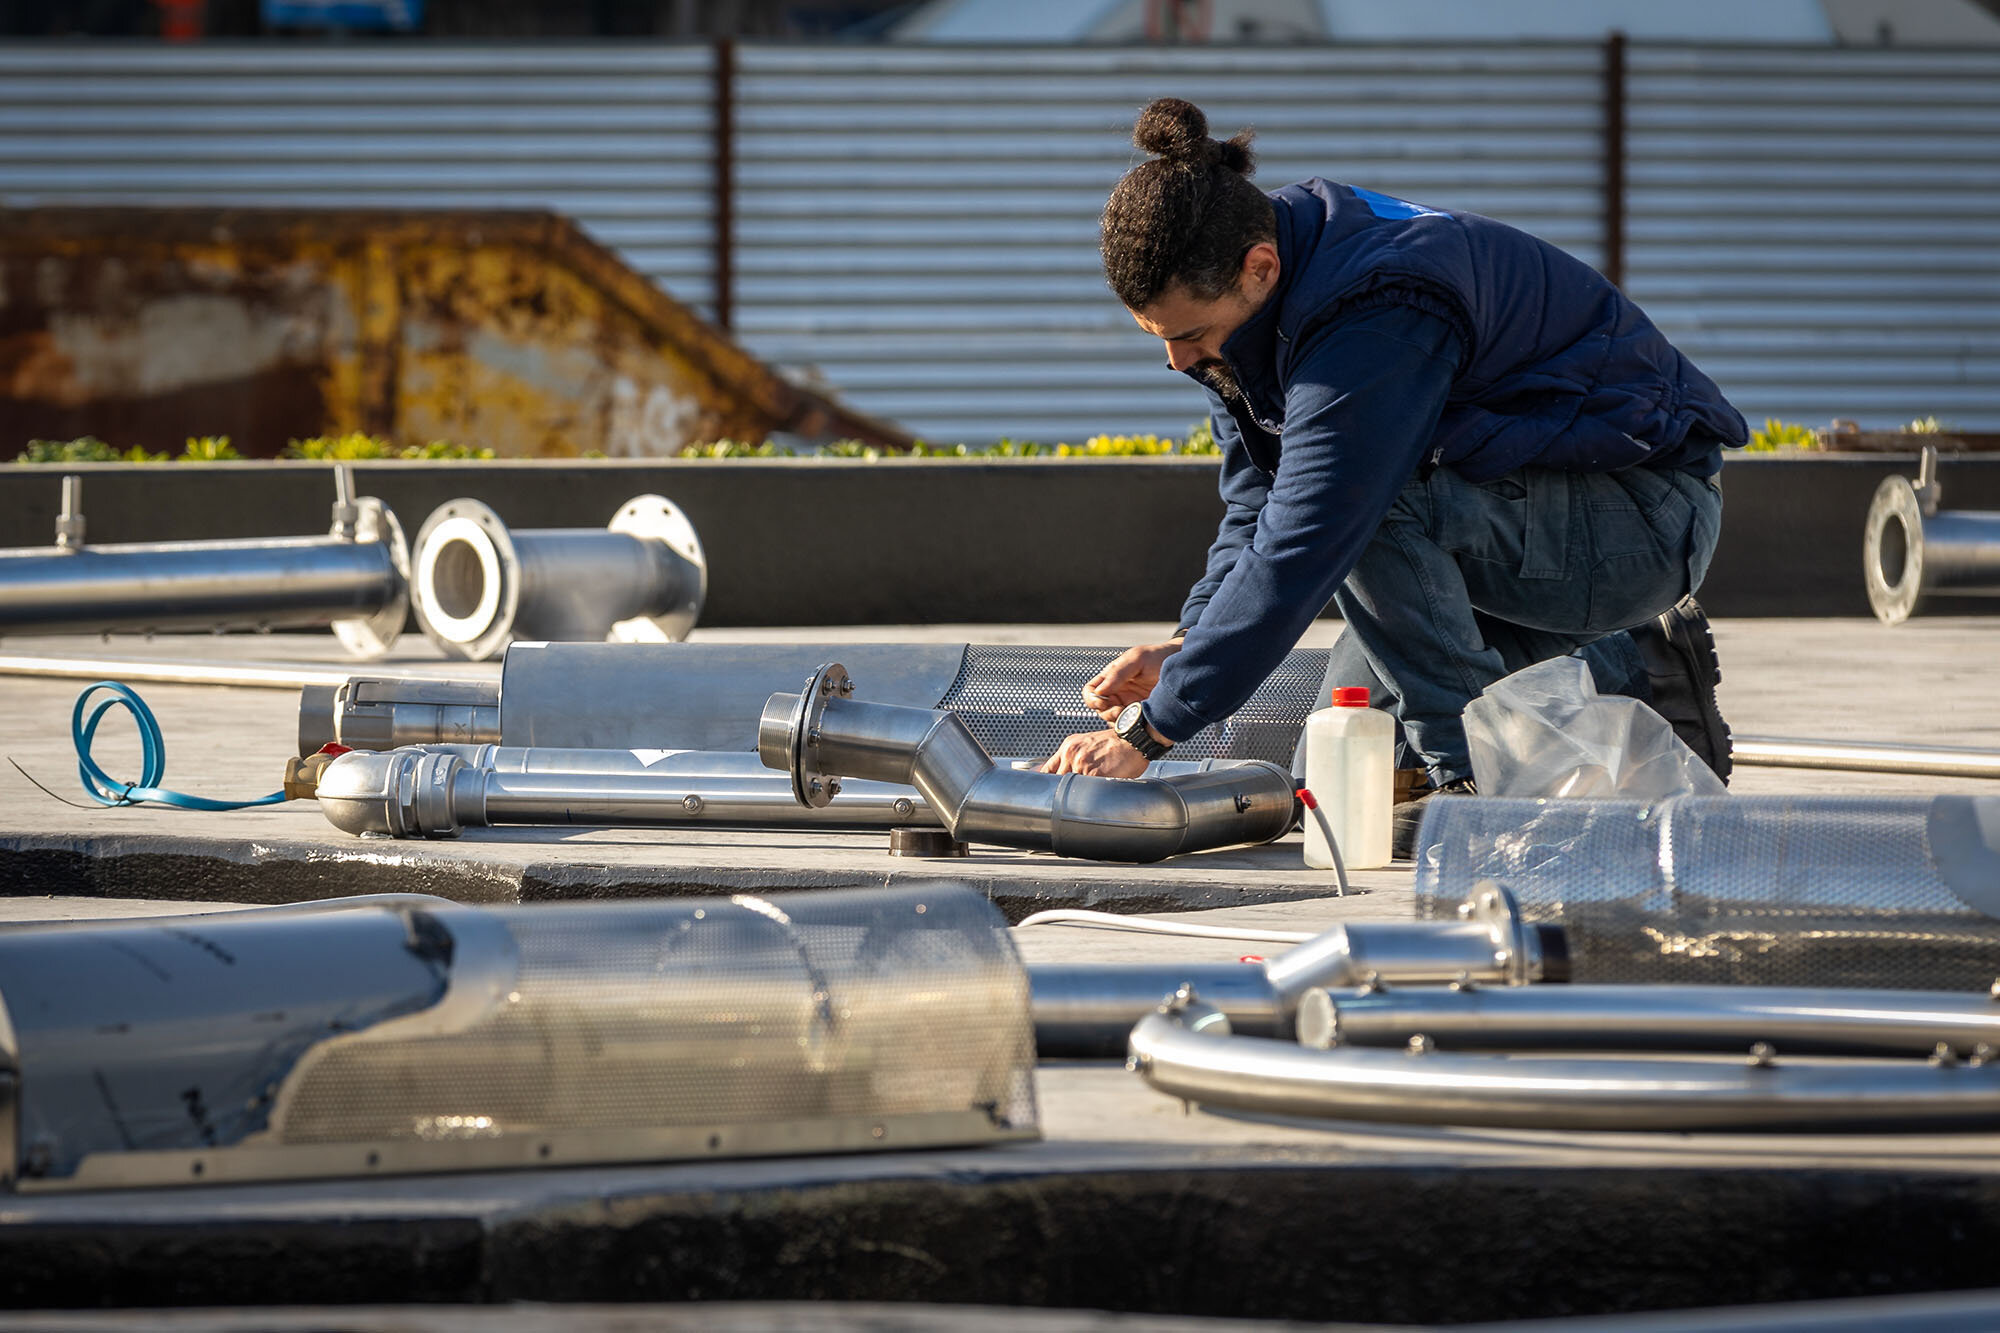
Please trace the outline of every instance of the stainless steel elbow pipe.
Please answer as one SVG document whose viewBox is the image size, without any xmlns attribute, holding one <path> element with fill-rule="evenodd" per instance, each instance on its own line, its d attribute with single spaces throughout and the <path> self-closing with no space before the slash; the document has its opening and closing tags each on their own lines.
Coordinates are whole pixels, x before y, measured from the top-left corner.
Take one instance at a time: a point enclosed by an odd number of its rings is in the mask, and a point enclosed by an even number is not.
<svg viewBox="0 0 2000 1333">
<path fill-rule="evenodd" d="M 409 750 L 385 752 L 355 751 L 336 757 L 319 777 L 316 795 L 322 811 L 333 825 L 354 835 L 402 838 L 453 838 L 465 828 L 506 824 L 640 827 L 693 825 L 888 828 L 937 824 L 915 793 L 885 784 L 858 783 L 836 803 L 818 808 L 800 807 L 783 781 L 768 777 L 662 775 L 644 772 L 501 772 L 475 766 L 456 753 Z"/>
<path fill-rule="evenodd" d="M 1050 774 L 999 767 L 954 713 L 852 701 L 853 686 L 842 666 L 831 662 L 814 673 L 801 695 L 772 695 L 759 721 L 758 752 L 767 766 L 788 772 L 799 804 L 823 807 L 842 790 L 843 779 L 868 779 L 913 785 L 957 839 L 1109 861 L 1150 862 L 1189 852 L 1276 839 L 1290 828 L 1296 813 L 1292 775 L 1274 765 L 1259 763 L 1177 777 L 1128 780 Z"/>
<path fill-rule="evenodd" d="M 408 549 L 396 516 L 377 499 L 352 497 L 351 469 L 335 467 L 336 496 L 330 533 L 319 537 L 85 545 L 79 477 L 63 477 L 63 509 L 53 547 L 0 551 L 0 634 L 181 630 L 258 629 L 329 626 L 348 651 L 364 658 L 385 653 L 401 632 L 408 609 Z"/>
<path fill-rule="evenodd" d="M 1506 890 L 1486 883 L 1477 887 L 1454 921 L 1370 921 L 1341 924 L 1261 964 L 1068 964 L 1031 966 L 1032 1003 L 1038 1052 L 1044 1058 L 1096 1058 L 1123 1055 L 1133 1026 L 1186 984 L 1226 1016 L 1234 1031 L 1284 1039 L 1293 1036 L 1299 1004 L 1329 987 L 1364 988 L 1416 983 L 1513 986 L 1568 980 L 1565 938 L 1560 926 L 1525 924 Z"/>
<path fill-rule="evenodd" d="M 1917 482 L 1893 475 L 1880 484 L 1868 510 L 1864 535 L 1864 581 L 1871 606 L 1880 621 L 1894 625 L 1927 608 L 1933 597 L 2000 595 L 2000 512 L 1940 511 L 1941 495 L 1935 446 L 1922 449 Z"/>
<path fill-rule="evenodd" d="M 514 639 L 655 642 L 682 640 L 698 619 L 706 591 L 706 560 L 693 527 L 676 505 L 655 494 L 629 500 L 605 529 L 510 530 L 491 508 L 473 499 L 453 500 L 434 511 L 418 531 L 411 592 L 418 620 L 426 635 L 447 655 L 474 660 L 490 659 Z"/>
</svg>

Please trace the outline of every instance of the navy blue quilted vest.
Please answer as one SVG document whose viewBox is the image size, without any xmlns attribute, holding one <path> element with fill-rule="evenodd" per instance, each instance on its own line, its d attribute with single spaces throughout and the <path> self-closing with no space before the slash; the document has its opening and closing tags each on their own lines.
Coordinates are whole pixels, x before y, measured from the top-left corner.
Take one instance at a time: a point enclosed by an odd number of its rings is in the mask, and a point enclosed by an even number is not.
<svg viewBox="0 0 2000 1333">
<path fill-rule="evenodd" d="M 1321 324 L 1372 305 L 1388 303 L 1426 308 L 1454 323 L 1465 354 L 1428 457 L 1479 481 L 1531 464 L 1587 473 L 1636 465 L 1677 466 L 1691 454 L 1708 455 L 1714 441 L 1734 447 L 1747 441 L 1747 426 L 1713 381 L 1679 352 L 1637 306 L 1590 266 L 1527 233 L 1476 214 L 1436 210 L 1321 178 L 1272 191 L 1282 267 L 1271 382 L 1248 366 L 1245 387 L 1255 405 L 1282 404 L 1286 354 Z"/>
</svg>

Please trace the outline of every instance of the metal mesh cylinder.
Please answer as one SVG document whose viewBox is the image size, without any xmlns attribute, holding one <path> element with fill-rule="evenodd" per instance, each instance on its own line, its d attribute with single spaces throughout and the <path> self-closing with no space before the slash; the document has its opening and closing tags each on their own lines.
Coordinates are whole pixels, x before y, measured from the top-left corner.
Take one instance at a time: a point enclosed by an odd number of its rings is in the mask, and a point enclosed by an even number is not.
<svg viewBox="0 0 2000 1333">
<path fill-rule="evenodd" d="M 1513 891 L 1527 919 L 1565 927 L 1576 982 L 1688 982 L 1984 990 L 2000 973 L 2000 921 L 1992 913 L 1994 851 L 1981 827 L 2000 828 L 1984 798 L 1728 797 L 1675 799 L 1667 802 L 1439 799 L 1424 823 L 1416 884 L 1419 917 L 1447 916 L 1480 879 L 1492 879 Z"/>
</svg>

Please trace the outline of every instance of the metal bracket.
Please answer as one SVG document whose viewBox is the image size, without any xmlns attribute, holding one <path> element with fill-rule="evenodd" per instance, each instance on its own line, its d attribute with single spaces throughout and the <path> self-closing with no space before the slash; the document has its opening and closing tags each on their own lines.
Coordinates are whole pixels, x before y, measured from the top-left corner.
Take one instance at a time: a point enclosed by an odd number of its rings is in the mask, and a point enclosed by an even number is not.
<svg viewBox="0 0 2000 1333">
<path fill-rule="evenodd" d="M 1511 892 L 1491 879 L 1477 882 L 1460 910 L 1462 917 L 1486 929 L 1492 944 L 1496 964 L 1506 972 L 1508 985 L 1525 985 L 1539 978 L 1541 965 L 1539 941 L 1523 920 L 1518 902 Z"/>
<path fill-rule="evenodd" d="M 844 666 L 838 663 L 827 663 L 818 668 L 808 679 L 794 708 L 787 737 L 789 768 L 794 796 L 800 804 L 815 808 L 825 808 L 839 789 L 839 776 L 824 774 L 818 763 L 817 744 L 819 729 L 827 704 L 832 698 L 852 696 L 853 685 Z"/>
<path fill-rule="evenodd" d="M 1924 445 L 1920 451 L 1919 472 L 1914 487 L 1921 514 L 1925 517 L 1936 516 L 1941 503 L 1941 484 L 1937 478 L 1938 451 L 1935 445 Z"/>
</svg>

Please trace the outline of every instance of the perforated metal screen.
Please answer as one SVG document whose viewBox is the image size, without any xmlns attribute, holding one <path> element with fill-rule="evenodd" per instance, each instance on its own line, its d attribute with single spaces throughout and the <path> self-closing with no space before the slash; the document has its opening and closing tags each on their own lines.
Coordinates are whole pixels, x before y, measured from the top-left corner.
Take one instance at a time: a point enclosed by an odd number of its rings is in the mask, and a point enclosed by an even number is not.
<svg viewBox="0 0 2000 1333">
<path fill-rule="evenodd" d="M 2000 922 L 1960 894 L 1940 870 L 1932 799 L 1856 797 L 1682 798 L 1650 805 L 1635 801 L 1438 799 L 1421 832 L 1416 884 L 1418 917 L 1447 918 L 1477 880 L 1492 879 L 1513 891 L 1527 920 L 1565 926 L 1576 982 L 1677 982 L 1984 990 L 2000 973 Z"/>
<path fill-rule="evenodd" d="M 958 713 L 989 754 L 1027 757 L 1048 755 L 1071 734 L 1101 728 L 1102 721 L 1082 704 L 1081 689 L 1121 650 L 1101 648 L 1049 646 L 970 645 L 959 675 L 936 707 Z M 1327 649 L 1304 649 L 1293 651 L 1237 713 L 1175 746 L 1174 759 L 1230 758 L 1262 760 L 1288 766 L 1306 718 L 1316 705 L 1326 669 Z"/>
</svg>

